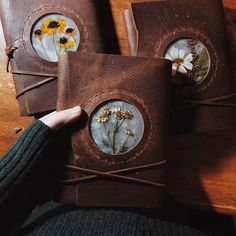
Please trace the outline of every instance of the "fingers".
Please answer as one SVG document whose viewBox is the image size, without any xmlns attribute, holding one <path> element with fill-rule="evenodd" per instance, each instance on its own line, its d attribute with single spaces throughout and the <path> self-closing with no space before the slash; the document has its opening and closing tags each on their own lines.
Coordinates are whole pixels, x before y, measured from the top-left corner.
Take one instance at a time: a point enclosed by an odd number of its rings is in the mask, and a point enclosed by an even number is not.
<svg viewBox="0 0 236 236">
<path fill-rule="evenodd" d="M 40 120 L 52 129 L 55 130 L 61 128 L 62 126 L 70 124 L 78 120 L 80 117 L 82 113 L 82 110 L 80 106 L 76 106 L 76 107 L 69 109 L 57 112 L 57 111 L 51 113 L 41 118 Z"/>
</svg>

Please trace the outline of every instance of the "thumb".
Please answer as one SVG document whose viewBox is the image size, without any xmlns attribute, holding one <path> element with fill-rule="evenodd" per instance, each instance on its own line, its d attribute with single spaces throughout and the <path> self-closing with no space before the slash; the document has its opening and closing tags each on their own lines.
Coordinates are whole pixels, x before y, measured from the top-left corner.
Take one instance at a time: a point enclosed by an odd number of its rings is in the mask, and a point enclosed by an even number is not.
<svg viewBox="0 0 236 236">
<path fill-rule="evenodd" d="M 65 125 L 70 124 L 78 120 L 80 117 L 82 113 L 82 110 L 80 106 L 77 106 L 70 109 L 60 111 L 56 111 L 49 114 L 41 118 L 40 120 L 49 127 L 54 130 L 56 130 L 64 126 Z"/>
</svg>

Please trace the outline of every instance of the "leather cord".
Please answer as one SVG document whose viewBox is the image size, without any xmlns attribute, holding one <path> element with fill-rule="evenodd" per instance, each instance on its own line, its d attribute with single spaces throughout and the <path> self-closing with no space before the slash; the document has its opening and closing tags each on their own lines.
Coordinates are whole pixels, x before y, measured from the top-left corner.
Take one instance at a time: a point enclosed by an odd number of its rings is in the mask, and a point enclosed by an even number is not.
<svg viewBox="0 0 236 236">
<path fill-rule="evenodd" d="M 46 73 L 36 72 L 27 71 L 19 70 L 14 70 L 16 71 L 11 71 L 12 74 L 24 75 L 33 76 L 48 77 L 50 77 L 46 79 L 31 85 L 26 87 L 22 90 L 16 94 L 16 98 L 17 98 L 27 92 L 41 86 L 54 80 L 57 79 L 57 75 L 55 74 Z"/>
<path fill-rule="evenodd" d="M 22 90 L 16 94 L 16 98 L 20 97 L 20 96 L 29 91 L 41 86 L 54 80 L 57 79 L 58 76 L 55 74 L 46 73 L 30 71 L 18 70 L 13 70 L 9 73 L 20 75 L 32 76 L 47 77 L 46 79 L 31 85 L 26 87 Z M 17 50 L 17 47 L 9 46 L 5 48 L 6 55 L 8 56 L 6 67 L 7 72 L 9 72 L 9 67 L 11 58 L 13 58 L 13 53 L 14 55 L 15 50 Z"/>
<path fill-rule="evenodd" d="M 171 112 L 176 112 L 181 110 L 190 109 L 199 106 L 211 106 L 228 107 L 236 107 L 236 104 L 234 103 L 227 103 L 223 101 L 236 97 L 236 93 L 231 93 L 233 94 L 230 94 L 218 97 L 202 100 L 187 100 L 173 99 L 172 102 L 177 103 L 181 103 L 186 104 L 172 109 L 171 108 Z"/>
<path fill-rule="evenodd" d="M 33 76 L 48 77 L 57 77 L 57 74 L 46 73 L 38 72 L 30 71 L 18 70 L 9 71 L 12 73 L 12 74 L 25 75 Z"/>
<path fill-rule="evenodd" d="M 46 79 L 36 83 L 32 85 L 26 87 L 22 90 L 16 94 L 16 99 L 22 95 L 27 92 L 43 85 L 57 79 L 56 77 L 50 77 Z"/>
<path fill-rule="evenodd" d="M 80 172 L 88 174 L 92 174 L 90 176 L 86 176 L 78 178 L 65 180 L 62 181 L 63 184 L 76 184 L 79 182 L 87 180 L 93 180 L 99 177 L 103 177 L 112 179 L 121 180 L 129 182 L 132 182 L 160 188 L 160 187 L 165 188 L 166 186 L 167 185 L 155 182 L 137 178 L 120 175 L 116 175 L 118 174 L 133 171 L 143 170 L 145 169 L 159 167 L 163 165 L 168 161 L 164 160 L 159 162 L 144 165 L 116 170 L 107 172 L 103 172 L 95 170 L 74 166 L 66 165 L 65 167 L 69 170 L 76 172 Z"/>
</svg>

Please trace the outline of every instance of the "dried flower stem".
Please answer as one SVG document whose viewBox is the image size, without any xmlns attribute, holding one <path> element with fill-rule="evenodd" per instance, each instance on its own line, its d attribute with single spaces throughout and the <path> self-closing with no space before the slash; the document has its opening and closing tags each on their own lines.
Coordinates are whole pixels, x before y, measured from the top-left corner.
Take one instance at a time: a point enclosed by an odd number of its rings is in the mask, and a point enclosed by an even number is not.
<svg viewBox="0 0 236 236">
<path fill-rule="evenodd" d="M 43 44 L 42 40 L 39 39 L 42 47 L 44 51 L 45 54 L 49 60 L 50 62 L 51 60 L 48 55 Z"/>
<path fill-rule="evenodd" d="M 115 145 L 116 137 L 116 136 L 118 129 L 118 123 L 116 120 L 114 127 L 114 129 L 112 141 L 112 148 L 114 155 L 116 151 Z"/>
<path fill-rule="evenodd" d="M 120 123 L 117 128 L 118 130 L 120 128 L 125 119 L 122 119 Z"/>
<path fill-rule="evenodd" d="M 55 33 L 53 33 L 53 42 L 54 48 L 56 52 L 57 56 L 59 56 L 55 43 Z"/>
<path fill-rule="evenodd" d="M 77 44 L 76 38 L 73 36 L 72 37 L 74 40 L 75 44 Z"/>
<path fill-rule="evenodd" d="M 129 135 L 127 135 L 122 143 L 122 146 L 121 144 L 119 152 L 121 152 L 125 146 L 129 138 Z"/>
<path fill-rule="evenodd" d="M 105 123 L 103 123 L 103 127 L 105 132 L 108 139 L 109 145 L 111 148 L 112 144 L 111 146 L 111 142 L 110 138 L 109 133 L 106 128 Z"/>
</svg>

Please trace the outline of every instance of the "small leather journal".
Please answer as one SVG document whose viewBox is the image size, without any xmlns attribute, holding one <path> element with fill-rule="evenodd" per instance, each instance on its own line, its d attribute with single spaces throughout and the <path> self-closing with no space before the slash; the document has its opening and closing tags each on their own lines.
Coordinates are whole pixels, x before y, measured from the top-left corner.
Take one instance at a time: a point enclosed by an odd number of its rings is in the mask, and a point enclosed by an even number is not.
<svg viewBox="0 0 236 236">
<path fill-rule="evenodd" d="M 235 96 L 232 84 L 232 78 L 230 73 L 226 56 L 225 32 L 222 1 L 220 0 L 202 0 L 198 1 L 182 0 L 167 0 L 144 3 L 131 3 L 132 10 L 127 10 L 123 13 L 129 42 L 131 55 L 161 57 L 169 59 L 173 62 L 172 73 L 172 81 L 170 127 L 170 133 L 174 134 L 194 132 L 198 132 L 223 128 L 235 125 L 235 116 L 234 105 L 231 100 Z"/>
<path fill-rule="evenodd" d="M 103 14 L 103 5 L 105 6 L 104 0 L 100 1 L 90 0 L 52 0 L 48 1 L 42 0 L 0 0 L 1 18 L 7 46 L 6 51 L 9 58 L 13 75 L 17 98 L 19 103 L 21 115 L 31 115 L 56 109 L 56 88 L 57 66 L 58 56 L 64 54 L 68 51 L 83 51 L 106 52 L 109 44 L 106 40 L 107 36 L 104 32 L 109 30 L 107 26 L 105 18 L 108 14 Z"/>
<path fill-rule="evenodd" d="M 59 61 L 58 95 L 57 108 L 61 110 L 79 105 L 83 108 L 83 115 L 76 125 L 72 133 L 70 154 L 65 167 L 65 174 L 62 187 L 58 197 L 59 201 L 85 206 L 155 207 L 159 206 L 165 189 L 165 184 L 163 176 L 163 171 L 166 161 L 164 153 L 164 146 L 166 133 L 168 102 L 168 90 L 171 73 L 171 61 L 164 59 L 120 56 L 90 53 L 69 52 L 67 56 L 60 56 Z"/>
</svg>

